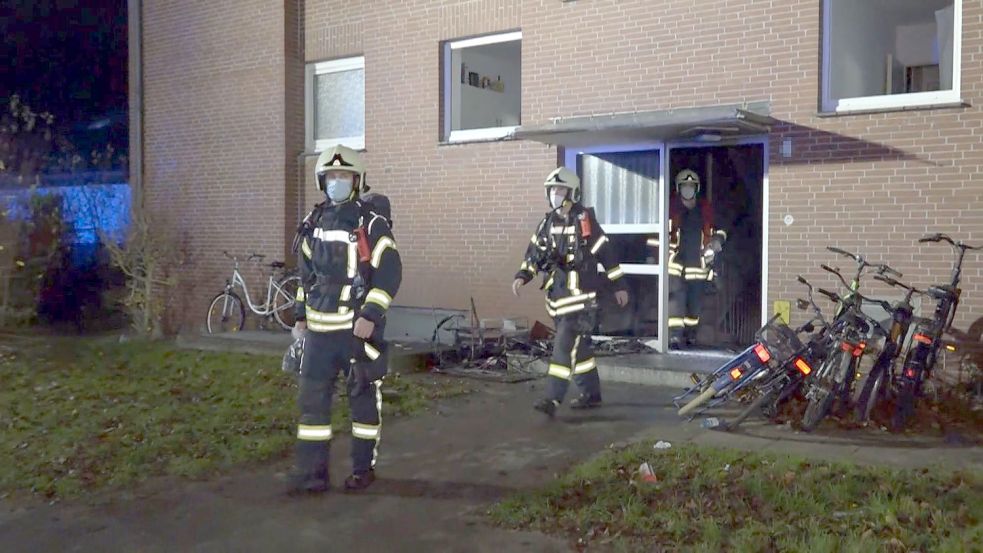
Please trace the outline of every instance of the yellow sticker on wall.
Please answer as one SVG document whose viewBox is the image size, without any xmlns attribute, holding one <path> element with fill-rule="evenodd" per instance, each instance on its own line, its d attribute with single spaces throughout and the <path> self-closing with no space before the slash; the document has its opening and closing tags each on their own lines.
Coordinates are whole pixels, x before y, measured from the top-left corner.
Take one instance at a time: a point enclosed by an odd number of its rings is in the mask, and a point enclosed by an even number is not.
<svg viewBox="0 0 983 553">
<path fill-rule="evenodd" d="M 791 302 L 786 300 L 775 300 L 773 306 L 773 314 L 778 314 L 783 322 L 787 325 L 789 324 L 790 320 Z"/>
</svg>

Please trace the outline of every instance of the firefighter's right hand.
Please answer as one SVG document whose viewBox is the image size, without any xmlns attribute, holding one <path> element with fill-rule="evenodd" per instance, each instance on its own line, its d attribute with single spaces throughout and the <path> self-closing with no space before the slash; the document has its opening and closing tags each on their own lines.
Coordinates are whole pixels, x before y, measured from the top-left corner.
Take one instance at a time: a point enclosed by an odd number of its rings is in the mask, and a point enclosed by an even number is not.
<svg viewBox="0 0 983 553">
<path fill-rule="evenodd" d="M 304 335 L 306 331 L 307 326 L 305 321 L 297 321 L 291 331 L 292 337 L 296 340 L 301 339 Z"/>
<path fill-rule="evenodd" d="M 526 283 L 521 279 L 518 278 L 513 281 L 512 288 L 513 295 L 514 294 L 517 298 L 519 295 L 519 291 L 520 287 L 524 285 Z"/>
</svg>

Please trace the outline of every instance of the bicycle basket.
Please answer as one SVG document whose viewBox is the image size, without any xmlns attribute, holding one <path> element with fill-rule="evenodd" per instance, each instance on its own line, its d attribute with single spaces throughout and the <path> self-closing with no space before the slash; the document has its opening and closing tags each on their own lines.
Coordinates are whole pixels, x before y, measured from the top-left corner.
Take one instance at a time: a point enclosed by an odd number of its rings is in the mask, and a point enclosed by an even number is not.
<svg viewBox="0 0 983 553">
<path fill-rule="evenodd" d="M 771 319 L 760 329 L 755 334 L 755 339 L 767 347 L 773 359 L 779 362 L 783 362 L 789 359 L 794 355 L 796 351 L 800 350 L 803 346 L 795 331 L 787 325 L 777 315 Z"/>
</svg>

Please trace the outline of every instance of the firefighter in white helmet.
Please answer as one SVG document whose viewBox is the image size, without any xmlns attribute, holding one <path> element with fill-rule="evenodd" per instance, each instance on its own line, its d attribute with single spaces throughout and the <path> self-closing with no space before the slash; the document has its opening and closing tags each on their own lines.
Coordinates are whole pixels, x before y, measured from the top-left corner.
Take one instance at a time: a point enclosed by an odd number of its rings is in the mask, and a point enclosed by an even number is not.
<svg viewBox="0 0 983 553">
<path fill-rule="evenodd" d="M 714 279 L 714 262 L 727 238 L 726 232 L 714 226 L 713 211 L 708 202 L 700 196 L 701 183 L 696 171 L 685 169 L 678 173 L 675 179 L 676 193 L 670 201 L 669 239 L 669 258 L 668 271 L 670 279 L 669 317 L 670 343 L 673 348 L 695 343 L 707 283 Z"/>
<path fill-rule="evenodd" d="M 616 303 L 623 308 L 628 303 L 628 293 L 622 277 L 624 273 L 591 208 L 586 208 L 580 203 L 581 193 L 579 177 L 572 171 L 563 166 L 551 172 L 545 182 L 546 197 L 551 209 L 539 224 L 513 282 L 513 293 L 518 296 L 519 288 L 541 273 L 545 280 L 547 313 L 555 319 L 556 330 L 549 370 L 547 395 L 533 406 L 551 417 L 565 397 L 571 377 L 580 389 L 580 396 L 571 401 L 571 407 L 578 409 L 597 407 L 601 404 L 600 382 L 591 346 L 591 334 L 595 325 L 599 294 L 609 285 L 613 289 Z M 604 267 L 605 273 L 598 273 L 598 261 Z"/>
<path fill-rule="evenodd" d="M 338 145 L 321 153 L 314 167 L 315 187 L 327 197 L 305 219 L 298 232 L 297 242 L 301 284 L 298 291 L 295 334 L 305 334 L 299 386 L 300 419 L 297 429 L 295 469 L 290 478 L 290 492 L 325 492 L 329 483 L 329 447 L 332 436 L 331 408 L 336 379 L 341 375 L 346 378 L 352 422 L 352 450 L 353 472 L 344 483 L 349 491 L 362 490 L 374 481 L 374 470 L 381 431 L 381 382 L 387 371 L 386 345 L 383 340 L 386 313 L 400 285 L 402 268 L 391 230 L 389 213 L 382 213 L 360 195 L 366 191 L 364 167 L 357 151 Z"/>
</svg>

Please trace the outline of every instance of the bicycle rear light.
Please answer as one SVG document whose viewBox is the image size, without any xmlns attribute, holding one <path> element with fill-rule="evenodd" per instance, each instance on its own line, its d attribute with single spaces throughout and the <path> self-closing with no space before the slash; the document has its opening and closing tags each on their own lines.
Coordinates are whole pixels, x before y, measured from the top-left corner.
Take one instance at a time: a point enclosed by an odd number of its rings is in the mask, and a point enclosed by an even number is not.
<svg viewBox="0 0 983 553">
<path fill-rule="evenodd" d="M 853 349 L 852 356 L 855 357 L 860 357 L 863 353 L 866 347 L 866 343 L 865 342 L 861 342 Z"/>
<path fill-rule="evenodd" d="M 794 363 L 794 365 L 799 372 L 801 372 L 804 376 L 808 376 L 812 371 L 811 367 L 805 360 L 801 358 L 797 358 Z"/>
<path fill-rule="evenodd" d="M 904 372 L 905 376 L 912 379 L 916 378 L 917 373 L 915 369 L 912 367 L 907 367 Z"/>
<path fill-rule="evenodd" d="M 762 363 L 768 363 L 772 358 L 771 354 L 767 348 L 763 344 L 759 343 L 754 348 L 755 353 Z"/>
<path fill-rule="evenodd" d="M 931 337 L 921 333 L 917 333 L 912 337 L 916 341 L 922 343 L 926 345 L 931 345 L 933 341 L 932 341 Z"/>
</svg>

